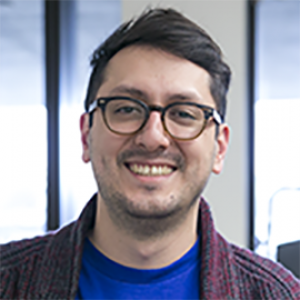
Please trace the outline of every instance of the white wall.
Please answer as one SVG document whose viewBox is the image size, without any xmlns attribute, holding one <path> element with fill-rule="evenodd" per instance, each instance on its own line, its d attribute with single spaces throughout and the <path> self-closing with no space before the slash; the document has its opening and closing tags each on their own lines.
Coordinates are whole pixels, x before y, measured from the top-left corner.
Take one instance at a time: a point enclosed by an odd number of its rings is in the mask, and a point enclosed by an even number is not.
<svg viewBox="0 0 300 300">
<path fill-rule="evenodd" d="M 224 53 L 225 59 L 229 64 L 233 72 L 232 82 L 228 98 L 228 105 L 227 120 L 232 130 L 230 146 L 225 167 L 221 175 L 211 177 L 210 181 L 204 193 L 204 195 L 211 205 L 217 229 L 225 238 L 234 243 L 243 246 L 247 246 L 248 242 L 248 230 L 249 218 L 248 203 L 249 195 L 247 162 L 248 158 L 247 113 L 247 97 L 246 90 L 247 74 L 246 65 L 247 61 L 246 52 L 246 43 L 247 39 L 246 32 L 246 0 L 234 0 L 230 1 L 226 0 L 194 0 L 176 1 L 122 0 L 122 8 L 123 20 L 127 20 L 137 15 L 147 7 L 154 7 L 159 6 L 176 8 L 204 28 L 216 41 L 221 47 Z"/>
</svg>

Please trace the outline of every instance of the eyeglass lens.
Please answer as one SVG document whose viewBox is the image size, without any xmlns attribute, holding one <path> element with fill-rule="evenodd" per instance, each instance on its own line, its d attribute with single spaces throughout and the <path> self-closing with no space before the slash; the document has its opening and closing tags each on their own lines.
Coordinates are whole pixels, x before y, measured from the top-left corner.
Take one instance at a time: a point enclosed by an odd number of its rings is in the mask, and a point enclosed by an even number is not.
<svg viewBox="0 0 300 300">
<path fill-rule="evenodd" d="M 115 132 L 122 134 L 129 134 L 138 131 L 145 121 L 148 115 L 146 106 L 130 100 L 118 99 L 107 103 L 105 111 L 105 117 L 108 127 Z M 205 116 L 203 111 L 199 107 L 180 103 L 169 107 L 166 111 L 164 117 L 164 125 L 166 129 L 173 137 L 182 138 L 192 138 L 198 135 L 205 123 Z"/>
</svg>

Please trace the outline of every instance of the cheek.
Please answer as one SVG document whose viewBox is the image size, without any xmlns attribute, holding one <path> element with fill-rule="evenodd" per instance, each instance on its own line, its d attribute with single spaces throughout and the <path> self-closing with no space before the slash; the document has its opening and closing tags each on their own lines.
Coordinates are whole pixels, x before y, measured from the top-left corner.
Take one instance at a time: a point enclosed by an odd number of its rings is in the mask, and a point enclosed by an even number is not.
<svg viewBox="0 0 300 300">
<path fill-rule="evenodd" d="M 91 143 L 91 159 L 93 163 L 97 166 L 102 167 L 107 167 L 114 168 L 117 162 L 117 156 L 122 150 L 126 144 L 127 138 L 122 137 L 109 132 L 108 132 L 102 128 L 102 131 L 98 130 L 97 132 L 101 132 L 101 134 L 95 135 L 94 133 Z"/>
<path fill-rule="evenodd" d="M 206 141 L 204 139 L 195 143 L 187 144 L 184 153 L 186 160 L 186 165 L 189 170 L 196 176 L 196 174 L 199 175 L 212 172 L 212 170 L 215 154 L 215 142 L 210 141 Z"/>
<path fill-rule="evenodd" d="M 92 150 L 92 160 L 100 162 L 108 161 L 112 159 L 113 157 L 117 155 L 116 152 L 115 154 L 117 145 L 115 145 L 112 140 L 108 138 L 103 136 L 104 137 L 100 137 L 93 141 Z"/>
<path fill-rule="evenodd" d="M 113 155 L 116 150 L 119 146 L 121 138 L 123 138 L 111 132 L 106 126 L 99 111 L 94 116 L 93 125 L 91 133 L 91 142 L 92 150 L 95 156 L 103 155 L 108 156 L 109 156 Z"/>
</svg>

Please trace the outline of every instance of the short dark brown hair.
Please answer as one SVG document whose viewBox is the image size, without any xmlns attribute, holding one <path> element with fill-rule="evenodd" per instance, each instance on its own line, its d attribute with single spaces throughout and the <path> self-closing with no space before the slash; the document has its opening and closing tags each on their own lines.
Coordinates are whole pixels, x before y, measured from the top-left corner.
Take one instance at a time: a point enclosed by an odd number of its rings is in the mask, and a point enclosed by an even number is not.
<svg viewBox="0 0 300 300">
<path fill-rule="evenodd" d="M 178 57 L 186 59 L 198 65 L 206 70 L 210 75 L 210 90 L 216 104 L 217 109 L 224 121 L 226 110 L 226 97 L 229 86 L 231 74 L 230 68 L 223 60 L 221 51 L 219 47 L 204 30 L 178 12 L 172 9 L 165 9 L 157 8 L 155 9 L 150 9 L 145 12 L 135 20 L 131 20 L 123 24 L 97 48 L 93 54 L 91 61 L 92 71 L 87 91 L 87 95 L 85 101 L 85 108 L 87 112 L 90 104 L 94 101 L 98 91 L 103 81 L 106 67 L 108 62 L 117 52 L 126 47 L 134 45 L 145 45 L 165 51 Z"/>
</svg>

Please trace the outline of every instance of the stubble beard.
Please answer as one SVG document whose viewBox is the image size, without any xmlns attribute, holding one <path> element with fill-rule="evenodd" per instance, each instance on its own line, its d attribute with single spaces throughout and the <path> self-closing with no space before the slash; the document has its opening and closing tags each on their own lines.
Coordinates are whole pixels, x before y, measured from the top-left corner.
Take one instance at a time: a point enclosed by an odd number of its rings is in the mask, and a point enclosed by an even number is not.
<svg viewBox="0 0 300 300">
<path fill-rule="evenodd" d="M 105 179 L 102 177 L 96 179 L 101 197 L 112 221 L 120 231 L 124 231 L 131 236 L 140 241 L 149 240 L 155 240 L 173 232 L 183 223 L 190 214 L 189 213 L 196 205 L 201 192 L 197 191 L 189 202 L 184 205 L 181 204 L 187 200 L 183 198 L 183 194 L 187 195 L 186 191 L 175 198 L 175 196 L 171 195 L 172 200 L 168 207 L 164 206 L 163 209 L 156 205 L 151 204 L 148 203 L 146 208 L 138 205 L 138 199 L 132 201 L 123 194 L 118 191 L 114 186 L 105 183 Z M 173 205 L 172 201 L 173 201 L 177 205 Z M 152 202 L 150 198 L 149 202 Z"/>
<path fill-rule="evenodd" d="M 191 210 L 198 208 L 199 198 L 205 186 L 207 180 L 199 181 L 192 181 L 187 180 L 183 188 L 178 195 L 171 194 L 168 199 L 158 201 L 151 201 L 151 197 L 146 196 L 150 201 L 145 201 L 137 199 L 129 199 L 118 189 L 119 185 L 111 178 L 117 178 L 110 171 L 108 162 L 104 157 L 101 158 L 102 172 L 92 163 L 99 192 L 110 218 L 117 228 L 122 231 L 140 241 L 149 240 L 156 240 L 176 230 L 191 214 Z M 145 191 L 151 195 L 156 188 L 150 185 L 145 187 Z M 182 172 L 184 168 L 184 164 L 182 164 L 182 168 L 178 168 L 177 172 Z"/>
</svg>

